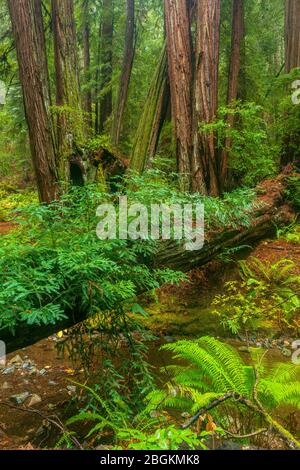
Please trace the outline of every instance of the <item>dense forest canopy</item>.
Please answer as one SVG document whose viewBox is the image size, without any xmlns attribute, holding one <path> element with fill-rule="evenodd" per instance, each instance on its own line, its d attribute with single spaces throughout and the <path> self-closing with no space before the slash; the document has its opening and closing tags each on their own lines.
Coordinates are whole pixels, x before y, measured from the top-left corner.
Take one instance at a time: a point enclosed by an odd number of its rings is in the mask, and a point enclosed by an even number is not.
<svg viewBox="0 0 300 470">
<path fill-rule="evenodd" d="M 300 162 L 300 0 L 0 0 L 0 347 L 6 348 L 8 364 L 0 365 L 0 377 L 9 377 L 0 388 L 0 438 L 4 411 L 25 413 L 34 405 L 44 406 L 49 386 L 65 390 L 76 408 L 76 416 L 47 416 L 50 408 L 29 411 L 55 429 L 57 448 L 149 450 L 212 449 L 233 446 L 274 449 L 300 449 L 300 378 L 299 374 L 300 296 L 299 254 Z M 53 437 L 43 423 L 41 433 L 24 440 L 29 449 L 53 445 Z M 66 386 L 54 350 L 65 354 L 64 372 L 77 380 Z M 10 395 L 11 386 L 20 392 L 16 377 L 20 372 L 29 391 Z M 49 364 L 38 370 L 36 362 L 44 359 L 39 349 L 49 352 Z M 56 380 L 47 380 L 55 366 L 60 372 Z M 18 446 L 5 441 L 3 447 Z M 34 376 L 32 383 L 22 375 Z"/>
<path fill-rule="evenodd" d="M 163 159 L 171 170 L 181 172 L 183 186 L 194 191 L 216 195 L 241 184 L 251 185 L 277 171 L 281 162 L 287 163 L 298 157 L 290 138 L 297 139 L 297 112 L 289 99 L 295 71 L 299 65 L 299 15 L 297 1 L 226 1 L 203 2 L 191 1 L 166 2 L 157 1 L 88 1 L 1 2 L 1 78 L 7 89 L 7 105 L 1 114 L 9 132 L 30 145 L 41 201 L 57 197 L 55 186 L 70 179 L 70 158 L 87 159 L 87 148 L 108 147 L 112 153 L 124 157 L 132 170 L 143 170 Z M 42 109 L 31 109 L 37 93 L 40 97 Z M 34 136 L 42 143 L 43 151 L 39 150 Z M 25 114 L 30 134 L 27 138 Z M 43 182 L 40 166 L 46 176 Z M 22 87 L 25 107 L 22 107 Z M 234 138 L 236 129 L 242 132 Z"/>
</svg>

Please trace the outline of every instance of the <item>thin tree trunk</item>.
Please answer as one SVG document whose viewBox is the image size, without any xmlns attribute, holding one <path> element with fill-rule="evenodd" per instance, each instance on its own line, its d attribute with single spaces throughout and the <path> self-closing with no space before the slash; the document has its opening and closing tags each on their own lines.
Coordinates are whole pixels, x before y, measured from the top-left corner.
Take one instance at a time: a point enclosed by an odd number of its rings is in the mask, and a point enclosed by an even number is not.
<svg viewBox="0 0 300 470">
<path fill-rule="evenodd" d="M 112 58 L 113 36 L 113 21 L 114 17 L 113 0 L 103 0 L 103 7 L 101 29 L 101 36 L 100 40 L 101 42 L 100 53 L 101 59 L 100 82 L 99 118 L 98 118 L 99 126 L 97 130 L 99 133 L 103 132 L 107 121 L 111 117 L 112 111 Z"/>
<path fill-rule="evenodd" d="M 231 52 L 229 72 L 228 90 L 227 97 L 227 103 L 229 106 L 237 100 L 239 87 L 239 79 L 241 68 L 241 57 L 242 45 L 244 41 L 245 35 L 244 12 L 244 0 L 233 0 L 232 5 L 232 33 Z M 232 139 L 228 136 L 225 141 L 221 159 L 221 183 L 222 189 L 226 186 L 228 171 L 228 153 L 232 145 Z M 229 128 L 233 128 L 235 120 L 233 114 L 229 114 L 226 119 Z"/>
<path fill-rule="evenodd" d="M 50 99 L 43 22 L 41 14 L 41 2 L 37 0 L 8 0 L 8 6 L 10 14 L 19 68 L 19 74 L 22 87 L 26 119 L 28 126 L 32 159 L 35 172 L 40 201 L 45 203 L 49 203 L 58 198 L 59 189 L 58 184 L 52 121 L 49 107 Z"/>
<path fill-rule="evenodd" d="M 172 114 L 175 129 L 178 167 L 179 173 L 184 176 L 186 189 L 189 189 L 190 169 L 190 159 L 192 151 L 192 52 L 190 22 L 190 17 L 187 2 L 186 0 L 165 0 L 165 19 L 168 55 L 168 69 L 170 85 Z"/>
<path fill-rule="evenodd" d="M 84 94 L 84 98 L 83 109 L 87 116 L 87 121 L 89 129 L 91 129 L 93 124 L 92 123 L 92 93 L 90 84 L 91 78 L 90 67 L 91 63 L 90 56 L 90 35 L 89 12 L 89 0 L 83 0 L 82 7 L 82 26 L 83 48 L 84 72 L 85 79 L 85 83 L 87 88 Z"/>
<path fill-rule="evenodd" d="M 197 25 L 196 46 L 195 51 L 196 57 L 194 87 L 194 98 L 193 148 L 192 171 L 192 187 L 194 191 L 207 192 L 214 196 L 219 195 L 218 166 L 218 158 L 216 147 L 215 136 L 213 132 L 199 132 L 199 125 L 203 122 L 206 124 L 212 123 L 216 115 L 218 107 L 218 77 L 219 61 L 220 39 L 220 0 L 198 0 L 196 7 L 196 21 Z"/>
<path fill-rule="evenodd" d="M 73 0 L 52 0 L 52 7 L 54 38 L 56 82 L 57 127 L 59 157 L 60 161 L 59 164 L 60 178 L 68 184 L 69 180 L 69 159 L 75 149 L 82 143 L 84 126 L 82 113 L 79 80 L 79 71 L 77 53 L 77 42 Z"/>
<path fill-rule="evenodd" d="M 127 100 L 129 87 L 131 76 L 135 52 L 135 0 L 127 0 L 127 11 L 126 24 L 125 43 L 123 63 L 120 79 L 119 92 L 117 102 L 115 115 L 112 134 L 112 140 L 115 145 L 119 144 L 122 127 L 122 122 Z"/>
<path fill-rule="evenodd" d="M 167 54 L 166 45 L 164 45 L 157 69 L 154 75 L 144 107 L 144 109 L 136 134 L 130 160 L 130 169 L 138 173 L 142 173 L 151 157 L 153 157 L 156 151 L 162 127 L 167 113 L 169 100 L 169 88 L 167 66 Z"/>
</svg>

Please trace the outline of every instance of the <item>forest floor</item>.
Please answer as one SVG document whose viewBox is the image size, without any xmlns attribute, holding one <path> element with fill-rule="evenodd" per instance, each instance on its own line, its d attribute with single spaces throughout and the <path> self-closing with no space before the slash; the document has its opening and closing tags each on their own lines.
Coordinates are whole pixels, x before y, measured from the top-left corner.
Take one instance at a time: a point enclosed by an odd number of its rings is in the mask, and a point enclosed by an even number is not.
<svg viewBox="0 0 300 470">
<path fill-rule="evenodd" d="M 0 390 L 1 394 L 0 413 L 0 450 L 19 449 L 35 449 L 43 447 L 54 447 L 60 431 L 48 423 L 47 417 L 52 416 L 59 424 L 76 412 L 75 397 L 80 392 L 72 383 L 72 379 L 80 382 L 84 381 L 83 371 L 69 359 L 59 355 L 56 346 L 59 340 L 56 335 L 33 345 L 9 355 L 6 367 L 0 370 Z M 237 348 L 247 361 L 247 351 L 244 343 L 246 339 L 241 336 L 236 339 L 230 338 L 219 324 L 218 318 L 213 312 L 211 302 L 215 295 L 221 292 L 225 282 L 237 278 L 236 263 L 226 264 L 220 261 L 214 261 L 204 268 L 195 270 L 190 274 L 190 282 L 182 284 L 178 287 L 166 286 L 157 292 L 155 301 L 150 297 L 143 297 L 143 305 L 149 314 L 147 325 L 160 339 L 149 347 L 149 361 L 157 371 L 170 359 L 159 351 L 159 346 L 163 343 L 173 341 L 182 336 L 195 337 L 206 335 L 212 335 L 223 338 Z M 300 244 L 287 242 L 283 239 L 263 241 L 257 245 L 250 255 L 273 263 L 283 259 L 292 259 L 300 269 Z M 264 326 L 258 333 L 250 338 L 252 343 L 269 350 L 268 359 L 271 363 L 290 360 L 285 353 L 295 338 L 280 334 L 273 325 L 269 325 L 274 339 L 270 339 L 268 324 Z M 283 419 L 297 435 L 300 431 L 300 413 L 284 410 Z M 13 223 L 2 224 L 0 226 L 0 233 L 4 234 L 13 228 Z"/>
</svg>

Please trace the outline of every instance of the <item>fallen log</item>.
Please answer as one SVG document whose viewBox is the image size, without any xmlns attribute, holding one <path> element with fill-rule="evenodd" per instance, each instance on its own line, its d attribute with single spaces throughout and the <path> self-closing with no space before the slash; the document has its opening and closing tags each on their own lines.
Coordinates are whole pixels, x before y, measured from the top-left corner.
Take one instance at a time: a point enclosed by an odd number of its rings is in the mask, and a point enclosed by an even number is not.
<svg viewBox="0 0 300 470">
<path fill-rule="evenodd" d="M 243 226 L 236 228 L 227 227 L 217 233 L 208 233 L 204 246 L 200 251 L 186 251 L 182 246 L 170 241 L 161 243 L 161 248 L 151 264 L 156 267 L 166 267 L 187 272 L 193 268 L 203 266 L 214 259 L 225 251 L 243 245 L 253 245 L 264 238 L 273 237 L 278 228 L 288 225 L 295 219 L 296 214 L 291 204 L 287 201 L 285 192 L 288 186 L 289 173 L 285 172 L 279 175 L 276 179 L 265 181 L 257 187 L 258 196 L 251 219 L 251 225 L 247 227 Z M 7 353 L 29 346 L 57 332 L 78 324 L 87 318 L 88 312 L 78 312 L 67 312 L 68 318 L 54 325 L 48 325 L 39 327 L 23 325 L 17 328 L 14 335 L 8 330 L 0 331 L 0 340 L 5 341 Z"/>
<path fill-rule="evenodd" d="M 263 181 L 257 188 L 257 198 L 251 219 L 251 225 L 247 227 L 243 226 L 238 228 L 226 227 L 217 233 L 207 233 L 204 247 L 198 251 L 186 251 L 183 246 L 177 244 L 172 241 L 164 242 L 156 258 L 155 265 L 159 267 L 167 266 L 167 267 L 187 272 L 196 267 L 203 266 L 227 250 L 238 248 L 240 246 L 248 245 L 252 246 L 261 239 L 274 236 L 278 228 L 288 225 L 295 219 L 296 214 L 291 204 L 287 202 L 285 193 L 288 185 L 289 174 L 282 173 L 275 179 Z"/>
</svg>

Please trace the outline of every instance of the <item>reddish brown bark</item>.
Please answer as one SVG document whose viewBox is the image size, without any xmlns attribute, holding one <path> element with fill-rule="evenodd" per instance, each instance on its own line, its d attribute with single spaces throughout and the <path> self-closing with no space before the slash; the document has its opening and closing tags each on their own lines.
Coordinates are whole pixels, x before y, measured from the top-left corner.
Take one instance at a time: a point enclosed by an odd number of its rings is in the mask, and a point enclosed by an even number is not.
<svg viewBox="0 0 300 470">
<path fill-rule="evenodd" d="M 300 0 L 286 0 L 285 5 L 286 10 L 285 17 L 285 51 L 286 59 L 285 64 L 286 72 L 288 73 L 294 68 L 300 67 Z"/>
<path fill-rule="evenodd" d="M 290 73 L 294 69 L 300 67 L 300 0 L 286 0 L 285 15 L 285 67 L 286 73 Z M 294 129 L 293 133 L 284 137 L 283 150 L 281 158 L 281 164 L 283 167 L 290 163 L 294 163 L 299 164 L 300 160 L 300 129 Z"/>
<path fill-rule="evenodd" d="M 194 95 L 193 99 L 194 105 L 193 142 L 192 175 L 192 184 L 193 190 L 205 193 L 206 191 L 215 196 L 219 195 L 218 166 L 218 155 L 216 149 L 215 136 L 213 132 L 199 132 L 199 125 L 202 123 L 208 124 L 214 121 L 218 107 L 218 77 L 219 61 L 220 39 L 220 0 L 198 0 L 196 7 L 196 17 L 197 29 L 195 53 L 196 61 L 195 66 Z"/>
<path fill-rule="evenodd" d="M 59 190 L 57 179 L 55 152 L 52 122 L 49 107 L 50 101 L 48 77 L 43 24 L 41 13 L 41 2 L 37 0 L 8 0 L 8 6 L 10 14 L 19 68 L 19 74 L 23 92 L 26 119 L 28 126 L 32 159 L 35 172 L 40 201 L 47 203 L 57 199 Z"/>
<path fill-rule="evenodd" d="M 115 145 L 119 144 L 122 127 L 122 122 L 127 100 L 129 87 L 131 76 L 135 52 L 135 0 L 127 0 L 127 7 L 126 26 L 125 41 L 124 56 L 122 69 L 120 79 L 119 92 L 117 102 L 114 122 L 112 135 L 112 139 Z"/>
<path fill-rule="evenodd" d="M 187 0 L 165 0 L 165 18 L 168 58 L 168 67 L 171 97 L 171 103 L 173 120 L 175 129 L 177 153 L 178 168 L 180 175 L 186 175 L 188 180 L 190 176 L 190 158 L 192 150 L 192 55 L 190 24 L 190 17 Z"/>
<path fill-rule="evenodd" d="M 242 45 L 244 41 L 245 35 L 244 12 L 244 0 L 233 0 L 232 5 L 232 31 L 231 52 L 229 72 L 228 90 L 227 97 L 227 104 L 230 105 L 236 101 L 238 97 L 239 79 L 241 68 L 241 59 Z M 228 153 L 232 145 L 232 139 L 228 136 L 225 141 L 221 159 L 221 185 L 223 189 L 226 185 L 228 170 Z M 235 120 L 233 114 L 229 114 L 226 119 L 228 125 L 231 129 L 234 125 Z"/>
</svg>

